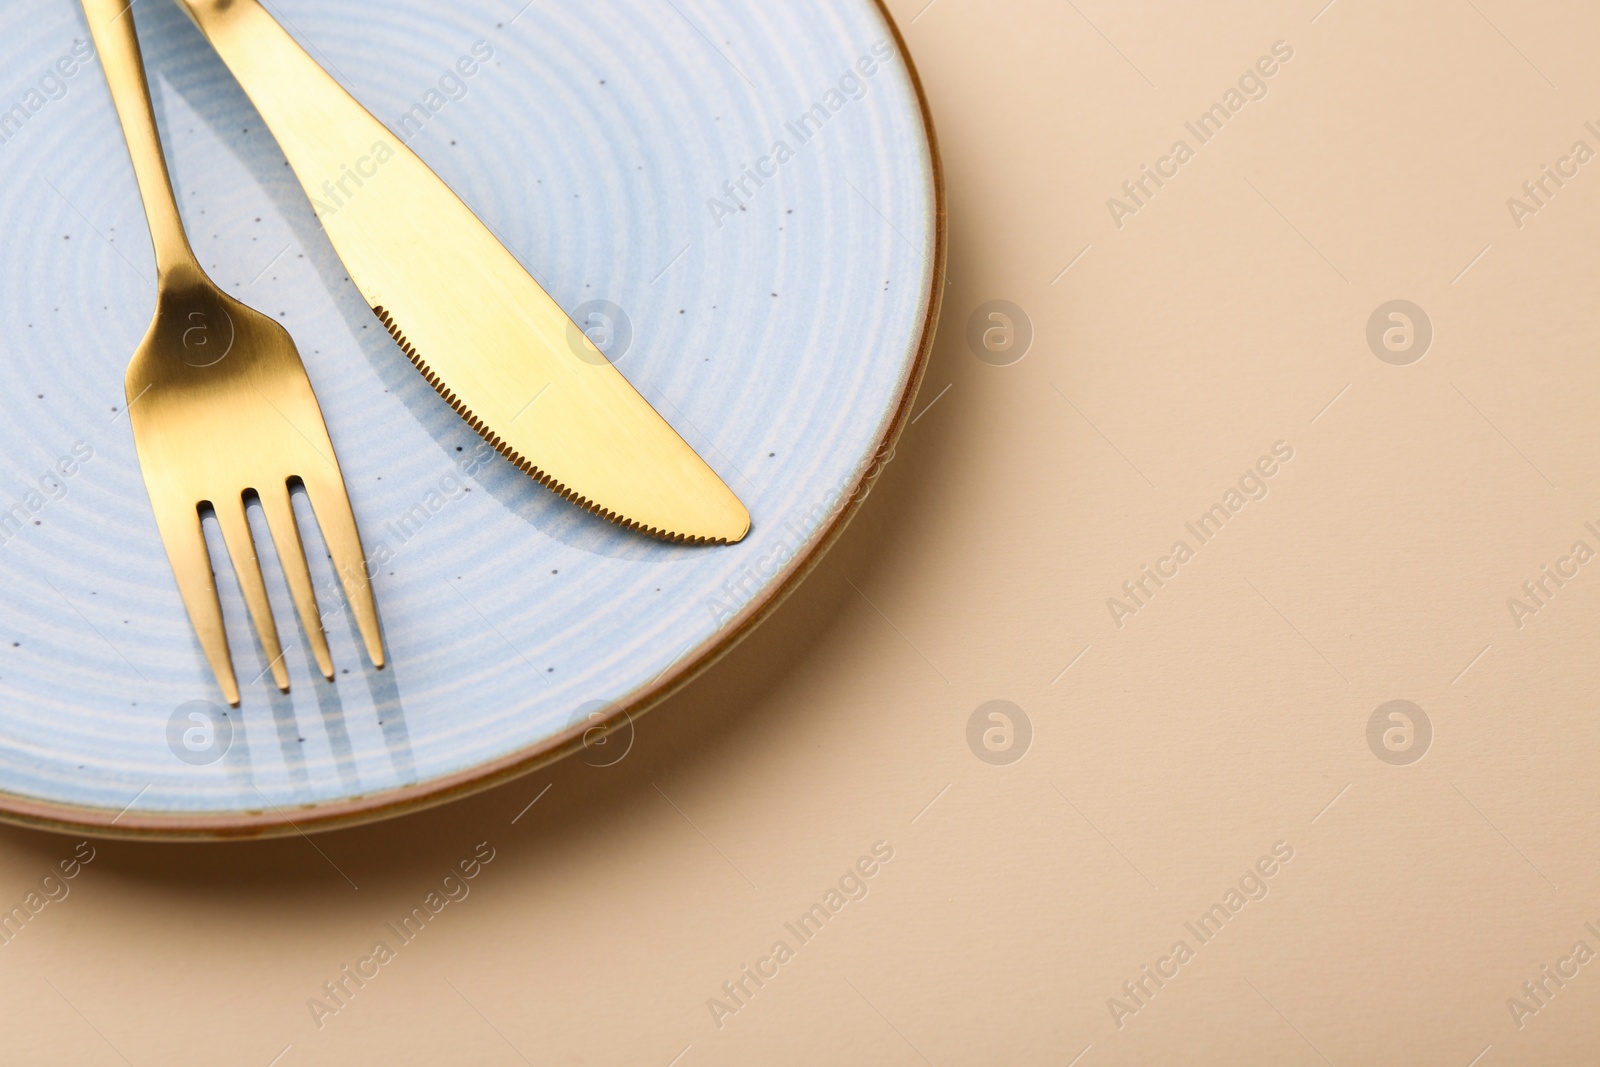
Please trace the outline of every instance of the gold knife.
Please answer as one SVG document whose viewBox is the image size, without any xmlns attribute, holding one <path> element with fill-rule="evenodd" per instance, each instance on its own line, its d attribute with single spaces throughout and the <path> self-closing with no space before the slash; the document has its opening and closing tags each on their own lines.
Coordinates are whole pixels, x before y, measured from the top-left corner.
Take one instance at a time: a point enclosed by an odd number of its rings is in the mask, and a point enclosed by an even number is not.
<svg viewBox="0 0 1600 1067">
<path fill-rule="evenodd" d="M 627 527 L 670 540 L 704 543 L 736 543 L 749 531 L 749 514 L 734 493 L 611 364 L 478 218 L 430 168 L 323 70 L 256 0 L 179 0 L 254 103 L 318 211 L 322 226 L 362 295 L 426 379 L 477 432 L 525 472 L 563 497 Z"/>
</svg>

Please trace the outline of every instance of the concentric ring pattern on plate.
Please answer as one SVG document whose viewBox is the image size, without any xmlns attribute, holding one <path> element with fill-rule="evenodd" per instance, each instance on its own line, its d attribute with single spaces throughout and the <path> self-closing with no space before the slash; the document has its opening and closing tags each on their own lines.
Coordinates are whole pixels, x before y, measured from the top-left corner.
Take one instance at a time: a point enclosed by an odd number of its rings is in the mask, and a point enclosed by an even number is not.
<svg viewBox="0 0 1600 1067">
<path fill-rule="evenodd" d="M 769 599 L 832 521 L 904 402 L 928 320 L 937 238 L 934 165 L 914 83 L 880 10 L 864 0 L 752 4 L 730 0 L 518 0 L 450 6 L 433 0 L 275 0 L 271 10 L 354 94 L 436 168 L 570 313 L 608 303 L 624 314 L 588 319 L 622 371 L 745 500 L 755 525 L 743 544 L 713 549 L 673 546 L 634 536 L 559 501 L 487 450 L 411 367 L 352 288 L 276 145 L 210 48 L 169 0 L 140 0 L 135 9 L 178 195 L 200 260 L 231 293 L 283 322 L 297 340 L 326 415 L 370 555 L 392 668 L 370 671 L 337 595 L 323 594 L 338 680 L 321 683 L 302 639 L 287 640 L 293 692 L 273 689 L 228 566 L 217 573 L 245 699 L 227 718 L 232 742 L 212 762 L 177 757 L 168 721 L 191 700 L 221 701 L 181 606 L 153 523 L 125 417 L 121 376 L 154 308 L 153 259 L 126 153 L 98 64 L 78 62 L 88 35 L 76 3 L 45 0 L 0 12 L 0 208 L 9 250 L 0 306 L 0 809 L 121 812 L 123 823 L 286 811 L 407 795 L 547 744 L 598 702 L 627 702 L 724 639 L 746 610 Z M 297 634 L 277 563 L 262 553 L 284 634 Z M 326 556 L 311 545 L 319 590 L 332 588 Z"/>
</svg>

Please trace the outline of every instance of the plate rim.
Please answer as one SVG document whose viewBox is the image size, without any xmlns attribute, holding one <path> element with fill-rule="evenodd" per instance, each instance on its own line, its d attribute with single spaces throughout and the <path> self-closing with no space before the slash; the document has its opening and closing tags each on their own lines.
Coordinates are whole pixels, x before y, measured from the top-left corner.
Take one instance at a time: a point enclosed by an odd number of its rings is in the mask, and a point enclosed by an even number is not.
<svg viewBox="0 0 1600 1067">
<path fill-rule="evenodd" d="M 0 822 L 50 832 L 160 842 L 196 842 L 264 839 L 328 831 L 374 823 L 464 799 L 539 770 L 583 749 L 587 732 L 632 721 L 675 695 L 717 662 L 764 621 L 793 593 L 838 540 L 865 500 L 882 466 L 905 428 L 929 363 L 942 307 L 948 245 L 945 177 L 937 134 L 925 88 L 901 30 L 885 0 L 869 0 L 885 21 L 914 89 L 931 158 L 935 249 L 920 337 L 892 416 L 871 450 L 872 462 L 865 465 L 829 524 L 796 553 L 783 575 L 702 645 L 611 710 L 604 720 L 583 722 L 528 746 L 451 774 L 379 792 L 301 806 L 219 814 L 114 812 L 110 809 L 42 800 L 0 789 Z"/>
</svg>

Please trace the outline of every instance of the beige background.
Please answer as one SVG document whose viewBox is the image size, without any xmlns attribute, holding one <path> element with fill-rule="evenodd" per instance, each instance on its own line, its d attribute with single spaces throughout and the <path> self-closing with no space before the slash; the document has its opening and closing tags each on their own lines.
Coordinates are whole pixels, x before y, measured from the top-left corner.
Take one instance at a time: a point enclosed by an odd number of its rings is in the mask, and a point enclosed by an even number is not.
<svg viewBox="0 0 1600 1067">
<path fill-rule="evenodd" d="M 1475 0 L 1164 3 L 895 0 L 939 124 L 950 194 L 951 254 L 944 320 L 915 421 L 856 522 L 804 588 L 720 666 L 641 722 L 631 754 L 606 770 L 573 760 L 472 800 L 382 825 L 302 839 L 209 848 L 103 843 L 71 888 L 0 952 L 5 1064 L 940 1064 L 1555 1064 L 1592 1062 L 1600 1049 L 1600 963 L 1590 962 L 1519 1028 L 1506 1002 L 1600 927 L 1595 563 L 1517 628 L 1505 602 L 1600 523 L 1600 375 L 1592 341 L 1600 223 L 1600 162 L 1587 166 L 1519 230 L 1505 202 L 1600 120 L 1600 13 L 1592 5 Z M 470 890 L 318 1030 L 306 1004 L 483 840 L 496 851 Z M 1105 604 L 1280 439 L 1295 458 L 1121 630 Z M 1280 40 L 1295 58 L 1119 230 L 1105 203 Z M 706 1006 L 878 840 L 894 859 L 720 1029 Z M 964 341 L 972 310 L 997 297 L 1026 309 L 1037 337 L 1020 363 L 988 366 Z M 1367 348 L 1367 317 L 1396 297 L 1425 308 L 1436 337 L 1419 363 L 1392 367 Z M 1023 760 L 993 767 L 968 750 L 968 716 L 992 698 L 1019 704 L 1035 731 Z M 74 847 L 72 839 L 0 828 L 0 902 L 17 900 Z M 1395 767 L 1368 747 L 1368 718 L 1390 699 L 1415 701 L 1434 728 L 1424 759 Z M 1280 840 L 1295 854 L 1209 945 L 1184 930 Z M 1183 937 L 1196 955 L 1119 1029 L 1106 1002 Z"/>
</svg>

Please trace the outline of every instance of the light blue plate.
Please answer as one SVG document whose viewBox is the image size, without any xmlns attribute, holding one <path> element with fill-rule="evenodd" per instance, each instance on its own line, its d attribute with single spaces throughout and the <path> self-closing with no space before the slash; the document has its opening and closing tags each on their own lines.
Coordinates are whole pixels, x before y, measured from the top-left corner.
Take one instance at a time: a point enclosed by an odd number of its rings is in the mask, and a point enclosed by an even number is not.
<svg viewBox="0 0 1600 1067">
<path fill-rule="evenodd" d="M 898 427 L 921 370 L 941 243 L 936 166 L 914 79 L 886 18 L 871 0 L 503 0 L 459 6 L 435 0 L 276 0 L 272 11 L 373 113 L 399 132 L 481 216 L 750 508 L 753 532 L 737 547 L 686 549 L 632 535 L 556 499 L 491 452 L 416 373 L 350 284 L 275 143 L 209 46 L 169 0 L 138 0 L 135 10 L 179 198 L 200 260 L 227 291 L 285 323 L 297 341 L 324 410 L 370 555 L 392 668 L 367 667 L 319 544 L 309 545 L 339 677 L 323 683 L 302 639 L 290 642 L 291 695 L 274 689 L 230 569 L 220 561 L 218 582 L 245 699 L 226 713 L 180 602 L 150 512 L 125 414 L 122 375 L 154 309 L 153 258 L 126 151 L 80 9 L 70 0 L 39 0 L 0 11 L 0 213 L 8 272 L 0 299 L 0 817 L 113 832 L 203 836 L 326 826 L 392 813 L 495 781 L 581 742 L 585 726 L 637 712 L 728 644 L 801 574 L 847 512 Z M 285 639 L 299 633 L 275 559 L 262 558 Z"/>
</svg>

